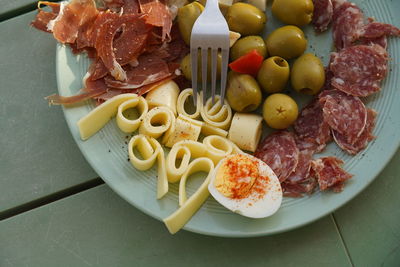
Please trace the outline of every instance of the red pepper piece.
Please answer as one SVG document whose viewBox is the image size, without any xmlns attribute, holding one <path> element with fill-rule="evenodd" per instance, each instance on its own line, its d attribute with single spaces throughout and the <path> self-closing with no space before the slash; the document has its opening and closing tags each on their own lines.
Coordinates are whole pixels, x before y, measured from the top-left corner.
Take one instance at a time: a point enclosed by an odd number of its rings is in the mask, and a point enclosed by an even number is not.
<svg viewBox="0 0 400 267">
<path fill-rule="evenodd" d="M 261 67 L 263 60 L 263 56 L 256 50 L 252 50 L 252 51 L 240 57 L 231 63 L 230 62 L 229 66 L 233 71 L 244 74 L 249 74 L 253 76 L 256 76 L 258 72 Z"/>
</svg>

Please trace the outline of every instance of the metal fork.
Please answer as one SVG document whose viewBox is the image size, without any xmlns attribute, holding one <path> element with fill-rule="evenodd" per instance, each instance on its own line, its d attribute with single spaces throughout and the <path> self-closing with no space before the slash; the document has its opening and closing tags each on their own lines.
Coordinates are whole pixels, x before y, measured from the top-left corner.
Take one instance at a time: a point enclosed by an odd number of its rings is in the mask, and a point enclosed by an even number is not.
<svg viewBox="0 0 400 267">
<path fill-rule="evenodd" d="M 221 88 L 220 92 L 221 100 L 221 105 L 223 105 L 226 85 L 229 54 L 229 29 L 227 23 L 220 10 L 218 4 L 218 0 L 207 0 L 205 8 L 194 24 L 192 29 L 190 45 L 192 82 L 194 103 L 197 104 L 198 78 L 198 51 L 201 50 L 201 73 L 202 79 L 203 105 L 206 101 L 207 97 L 207 64 L 209 48 L 211 51 L 211 82 L 212 102 L 214 102 L 217 79 L 217 58 L 218 52 L 220 49 L 222 58 L 221 65 Z"/>
</svg>

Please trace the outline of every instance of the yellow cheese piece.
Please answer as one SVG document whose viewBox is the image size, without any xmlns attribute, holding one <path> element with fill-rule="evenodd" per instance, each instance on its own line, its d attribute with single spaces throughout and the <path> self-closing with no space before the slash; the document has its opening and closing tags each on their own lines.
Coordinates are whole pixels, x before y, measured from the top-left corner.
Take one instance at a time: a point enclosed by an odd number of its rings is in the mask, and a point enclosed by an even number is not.
<svg viewBox="0 0 400 267">
<path fill-rule="evenodd" d="M 206 147 L 206 157 L 211 159 L 213 161 L 214 165 L 217 165 L 221 159 L 233 153 L 233 147 L 231 142 L 227 139 L 223 137 L 215 135 L 210 135 L 212 136 L 208 136 L 203 139 L 203 143 Z"/>
<path fill-rule="evenodd" d="M 148 111 L 148 106 L 147 102 L 142 96 L 126 101 L 119 105 L 116 117 L 117 124 L 121 131 L 122 131 L 126 133 L 131 133 L 137 130 Z M 125 117 L 123 113 L 126 109 L 127 110 L 131 108 L 136 108 L 140 114 L 140 116 L 136 119 L 132 120 Z"/>
<path fill-rule="evenodd" d="M 158 176 L 157 187 L 157 199 L 162 198 L 168 191 L 168 181 L 166 168 L 164 155 L 164 151 L 161 146 L 159 142 L 155 139 L 145 135 L 139 134 L 132 137 L 128 145 L 128 152 L 130 161 L 133 166 L 137 169 L 143 171 L 150 169 L 154 164 L 157 159 L 158 163 L 158 171 L 157 178 Z M 136 156 L 134 152 L 135 147 L 141 154 L 143 159 Z"/>
<path fill-rule="evenodd" d="M 180 93 L 177 100 L 177 113 L 193 119 L 197 119 L 200 117 L 200 113 L 202 105 L 202 96 L 199 94 L 197 94 L 197 103 L 194 107 L 192 95 L 193 97 L 193 89 L 189 88 L 187 88 Z M 186 110 L 190 108 L 193 110 Z M 190 97 L 192 101 L 189 100 Z"/>
<path fill-rule="evenodd" d="M 98 106 L 92 110 L 78 121 L 77 124 L 80 134 L 82 140 L 86 140 L 100 130 L 112 117 L 116 115 L 118 107 L 120 104 L 128 100 L 135 99 L 138 97 L 136 94 L 122 94 L 113 97 L 102 104 Z"/>
<path fill-rule="evenodd" d="M 227 131 L 213 126 L 206 123 L 204 123 L 202 127 L 201 132 L 204 136 L 213 135 L 218 135 L 223 137 L 227 137 L 228 133 Z"/>
<path fill-rule="evenodd" d="M 155 108 L 153 107 L 164 106 L 170 108 L 172 112 L 173 112 L 175 116 L 177 113 L 176 107 L 177 101 L 178 96 L 180 91 L 178 85 L 172 80 L 162 84 L 156 88 L 147 93 L 146 98 L 147 101 L 150 109 Z"/>
<path fill-rule="evenodd" d="M 171 147 L 176 143 L 183 140 L 188 140 L 197 141 L 200 134 L 203 123 L 203 122 L 192 119 L 180 114 L 176 120 L 175 121 L 175 127 L 173 132 L 169 135 L 168 139 L 162 141 L 164 142 L 167 147 Z"/>
<path fill-rule="evenodd" d="M 230 31 L 229 34 L 230 43 L 230 47 L 232 47 L 241 36 L 241 34 L 237 32 Z"/>
<path fill-rule="evenodd" d="M 228 138 L 240 148 L 249 151 L 254 152 L 256 149 L 260 139 L 262 130 L 262 122 L 263 118 L 259 115 L 255 114 L 243 113 L 235 113 L 232 120 L 231 126 L 229 130 Z"/>
<path fill-rule="evenodd" d="M 139 133 L 150 136 L 154 138 L 158 138 L 164 133 L 169 136 L 172 129 L 169 133 L 168 131 L 171 127 L 173 128 L 175 124 L 175 117 L 173 113 L 169 108 L 161 106 L 162 107 L 157 107 L 152 109 L 145 115 L 141 124 L 139 128 Z"/>
<path fill-rule="evenodd" d="M 206 158 L 199 158 L 191 162 L 187 170 L 181 180 L 179 190 L 180 202 L 182 205 L 172 214 L 163 220 L 167 228 L 171 234 L 174 234 L 180 230 L 191 218 L 197 211 L 206 200 L 209 195 L 208 187 L 214 167 L 213 163 L 210 159 Z M 209 172 L 207 177 L 199 188 L 190 198 L 186 200 L 186 191 L 180 188 L 185 188 L 186 183 L 186 179 L 193 173 L 201 171 Z"/>
<path fill-rule="evenodd" d="M 205 105 L 201 108 L 201 116 L 206 123 L 217 128 L 222 128 L 220 129 L 227 130 L 229 127 L 231 122 L 232 116 L 232 112 L 231 108 L 226 100 L 224 100 L 224 105 L 221 105 L 220 100 L 220 96 L 216 94 L 214 103 L 212 103 L 212 99 L 210 98 L 206 101 Z"/>
</svg>

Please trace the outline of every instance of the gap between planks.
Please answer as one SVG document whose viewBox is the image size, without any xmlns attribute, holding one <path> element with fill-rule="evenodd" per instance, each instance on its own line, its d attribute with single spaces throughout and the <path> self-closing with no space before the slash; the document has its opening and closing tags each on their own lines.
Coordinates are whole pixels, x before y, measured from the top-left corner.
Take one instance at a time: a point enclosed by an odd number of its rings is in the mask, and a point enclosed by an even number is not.
<svg viewBox="0 0 400 267">
<path fill-rule="evenodd" d="M 331 213 L 331 217 L 335 227 L 338 233 L 342 244 L 345 250 L 345 253 L 352 267 L 354 267 L 355 266 L 352 259 L 349 251 L 345 241 L 343 237 L 342 233 L 335 217 L 334 213 Z"/>
<path fill-rule="evenodd" d="M 4 220 L 23 213 L 40 207 L 51 203 L 68 197 L 82 192 L 104 184 L 104 181 L 99 177 L 92 180 L 82 183 L 60 191 L 53 193 L 49 195 L 32 201 L 10 209 L 0 212 L 0 221 Z"/>
</svg>

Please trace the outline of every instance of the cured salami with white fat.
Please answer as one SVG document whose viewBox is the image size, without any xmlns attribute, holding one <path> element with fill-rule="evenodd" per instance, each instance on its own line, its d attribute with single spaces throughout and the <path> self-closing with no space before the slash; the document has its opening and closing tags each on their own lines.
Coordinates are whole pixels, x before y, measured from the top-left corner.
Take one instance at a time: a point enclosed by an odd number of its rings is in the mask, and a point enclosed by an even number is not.
<svg viewBox="0 0 400 267">
<path fill-rule="evenodd" d="M 386 50 L 379 45 L 365 46 L 367 45 L 357 45 L 343 49 L 338 53 L 334 54 L 333 60 L 330 64 L 330 69 L 333 74 L 331 82 L 332 87 L 354 96 L 365 97 L 377 92 L 382 88 L 380 86 L 382 81 L 386 76 L 388 67 L 387 66 L 388 56 Z"/>
<path fill-rule="evenodd" d="M 338 145 L 341 148 L 345 151 L 352 155 L 356 154 L 362 150 L 367 146 L 368 142 L 372 141 L 375 137 L 373 136 L 372 132 L 375 126 L 375 121 L 377 113 L 373 110 L 368 108 L 367 113 L 367 119 L 365 128 L 361 135 L 359 136 L 355 142 L 355 143 L 351 144 L 348 142 L 345 136 L 341 134 L 336 131 L 332 131 L 333 136 L 335 141 Z"/>
<path fill-rule="evenodd" d="M 322 106 L 318 100 L 319 99 L 315 99 L 309 104 L 303 108 L 299 116 L 294 125 L 295 132 L 300 139 L 309 140 L 314 143 L 318 146 L 317 151 L 321 151 L 325 146 L 327 142 L 331 139 L 330 128 L 328 124 L 324 118 L 323 113 Z"/>
<path fill-rule="evenodd" d="M 325 191 L 323 190 L 332 189 L 336 192 L 343 190 L 343 182 L 349 179 L 353 176 L 342 169 L 343 161 L 335 157 L 324 157 L 316 160 L 312 161 L 311 165 L 313 174 L 317 178 L 320 190 Z"/>
<path fill-rule="evenodd" d="M 320 98 L 320 102 L 323 106 L 323 115 L 325 120 L 333 130 L 334 130 L 345 136 L 348 143 L 354 144 L 362 133 L 366 125 L 367 115 L 367 110 L 364 104 L 358 97 L 350 96 L 336 90 L 330 90 L 323 93 Z"/>
<path fill-rule="evenodd" d="M 260 159 L 269 165 L 278 177 L 281 183 L 282 182 L 287 179 L 290 174 L 296 169 L 298 163 L 299 155 L 299 151 L 295 141 L 294 134 L 287 131 L 280 131 L 270 135 L 263 140 L 259 145 L 254 155 L 256 157 Z"/>
<path fill-rule="evenodd" d="M 312 23 L 314 27 L 317 32 L 322 32 L 326 30 L 331 22 L 333 14 L 333 5 L 331 0 L 313 0 L 314 7 Z"/>
</svg>

